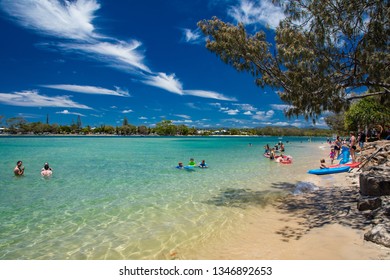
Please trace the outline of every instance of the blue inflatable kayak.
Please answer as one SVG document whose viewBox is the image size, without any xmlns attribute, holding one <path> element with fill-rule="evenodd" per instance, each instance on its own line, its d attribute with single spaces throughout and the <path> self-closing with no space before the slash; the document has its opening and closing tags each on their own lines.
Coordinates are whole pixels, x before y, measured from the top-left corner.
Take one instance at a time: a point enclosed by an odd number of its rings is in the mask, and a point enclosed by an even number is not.
<svg viewBox="0 0 390 280">
<path fill-rule="evenodd" d="M 322 175 L 329 174 L 345 172 L 348 172 L 350 168 L 349 166 L 342 166 L 340 167 L 329 168 L 319 169 L 312 169 L 307 172 L 310 174 Z"/>
</svg>

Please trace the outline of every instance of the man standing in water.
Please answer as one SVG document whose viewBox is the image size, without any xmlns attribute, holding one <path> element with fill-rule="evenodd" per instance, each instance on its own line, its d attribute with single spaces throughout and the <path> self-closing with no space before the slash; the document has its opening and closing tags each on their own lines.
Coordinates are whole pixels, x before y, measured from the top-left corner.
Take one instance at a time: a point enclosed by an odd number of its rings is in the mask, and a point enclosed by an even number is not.
<svg viewBox="0 0 390 280">
<path fill-rule="evenodd" d="M 350 135 L 350 154 L 352 158 L 352 162 L 355 162 L 355 159 L 356 155 L 355 157 L 356 143 L 356 139 L 353 132 L 351 132 Z"/>
<path fill-rule="evenodd" d="M 16 176 L 20 176 L 24 174 L 24 166 L 22 165 L 22 161 L 18 161 L 17 164 L 14 169 L 14 173 Z"/>
</svg>

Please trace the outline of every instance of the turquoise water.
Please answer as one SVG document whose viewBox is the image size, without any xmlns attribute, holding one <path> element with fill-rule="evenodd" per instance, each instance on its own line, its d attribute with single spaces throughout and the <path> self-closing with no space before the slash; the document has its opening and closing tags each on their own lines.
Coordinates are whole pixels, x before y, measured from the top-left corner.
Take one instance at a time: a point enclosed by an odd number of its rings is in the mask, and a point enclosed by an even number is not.
<svg viewBox="0 0 390 280">
<path fill-rule="evenodd" d="M 206 242 L 209 238 L 228 235 L 230 229 L 242 220 L 248 208 L 262 209 L 265 205 L 286 191 L 287 182 L 301 181 L 318 160 L 308 160 L 308 154 L 317 151 L 320 141 L 308 143 L 305 138 L 290 138 L 290 142 L 286 144 L 286 154 L 293 156 L 294 162 L 290 165 L 274 163 L 262 156 L 264 144 L 272 145 L 278 142 L 278 138 L 264 137 L 42 137 L 0 137 L 0 259 L 173 259 L 177 251 L 195 247 Z M 187 163 L 192 156 L 198 162 L 205 158 L 210 168 L 190 171 L 176 169 L 177 161 Z M 15 177 L 12 172 L 17 160 L 22 160 L 25 167 L 25 176 Z M 53 169 L 53 177 L 43 178 L 39 171 L 46 161 Z"/>
</svg>

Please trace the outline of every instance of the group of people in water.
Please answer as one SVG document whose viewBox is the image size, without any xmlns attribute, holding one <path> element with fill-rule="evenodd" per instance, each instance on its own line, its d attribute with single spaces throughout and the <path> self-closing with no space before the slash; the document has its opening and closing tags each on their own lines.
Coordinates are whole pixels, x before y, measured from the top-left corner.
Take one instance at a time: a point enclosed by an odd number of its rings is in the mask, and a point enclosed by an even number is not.
<svg viewBox="0 0 390 280">
<path fill-rule="evenodd" d="M 281 153 L 285 152 L 285 147 L 282 141 L 280 141 L 273 147 L 271 149 L 268 143 L 265 147 L 264 145 L 264 155 L 266 155 L 271 160 L 278 159 L 280 160 L 284 158 L 285 156 Z M 278 152 L 280 152 L 280 156 L 276 156 L 277 151 Z"/>
<path fill-rule="evenodd" d="M 197 166 L 201 168 L 207 168 L 208 166 L 205 161 L 206 160 L 203 160 L 199 163 L 197 165 L 195 161 L 192 157 L 186 166 L 184 166 L 182 162 L 179 162 L 177 166 L 176 167 L 176 168 L 181 169 L 189 168 L 193 168 Z"/>
<path fill-rule="evenodd" d="M 20 176 L 24 175 L 25 168 L 22 161 L 20 159 L 19 162 L 18 160 L 14 169 L 14 172 L 15 176 Z M 52 168 L 51 168 L 47 162 L 46 162 L 42 168 L 41 171 L 41 175 L 45 177 L 51 176 L 53 172 Z"/>
</svg>

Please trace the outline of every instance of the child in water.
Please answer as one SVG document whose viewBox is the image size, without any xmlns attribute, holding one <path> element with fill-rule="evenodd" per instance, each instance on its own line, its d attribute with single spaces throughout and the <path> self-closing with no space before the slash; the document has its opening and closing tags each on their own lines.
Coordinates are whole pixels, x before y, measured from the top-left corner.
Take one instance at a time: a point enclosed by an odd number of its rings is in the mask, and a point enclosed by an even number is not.
<svg viewBox="0 0 390 280">
<path fill-rule="evenodd" d="M 196 166 L 196 164 L 193 158 L 191 158 L 189 164 L 188 162 L 188 166 Z"/>
<path fill-rule="evenodd" d="M 199 162 L 199 167 L 202 168 L 207 168 L 208 167 L 206 163 L 205 164 L 205 160 L 202 160 L 200 164 Z"/>
</svg>

